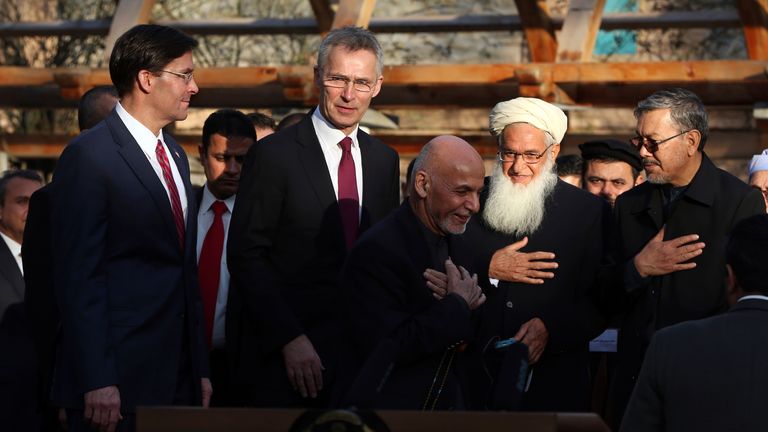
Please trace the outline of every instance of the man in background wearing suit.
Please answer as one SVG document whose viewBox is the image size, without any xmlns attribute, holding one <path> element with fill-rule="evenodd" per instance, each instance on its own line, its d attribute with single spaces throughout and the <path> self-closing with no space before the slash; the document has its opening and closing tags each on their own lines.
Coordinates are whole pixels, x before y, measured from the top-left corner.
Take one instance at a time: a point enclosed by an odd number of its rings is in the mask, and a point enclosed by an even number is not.
<svg viewBox="0 0 768 432">
<path fill-rule="evenodd" d="M 609 420 L 615 428 L 619 423 L 641 365 L 645 351 L 654 333 L 661 328 L 684 321 L 704 318 L 725 312 L 727 305 L 723 284 L 725 276 L 725 260 L 722 253 L 727 235 L 739 221 L 752 215 L 765 213 L 765 204 L 760 193 L 729 173 L 717 168 L 704 151 L 708 136 L 708 115 L 699 97 L 687 89 L 672 88 L 658 91 L 638 103 L 634 112 L 637 122 L 632 144 L 639 150 L 648 181 L 618 196 L 614 207 L 615 223 L 613 262 L 617 263 L 620 274 L 613 286 L 624 287 L 613 294 L 620 294 L 627 311 L 619 334 L 616 376 L 611 385 L 611 402 L 615 404 Z"/>
<path fill-rule="evenodd" d="M 225 326 L 230 279 L 225 252 L 231 215 L 235 202 L 243 160 L 248 150 L 256 142 L 257 137 L 250 119 L 238 110 L 224 109 L 212 113 L 204 123 L 199 155 L 205 172 L 206 182 L 202 188 L 196 189 L 196 200 L 199 204 L 197 239 L 198 271 L 207 343 L 210 349 L 210 365 L 212 385 L 215 389 L 211 402 L 211 406 L 228 406 L 235 402 L 230 383 L 230 364 L 225 342 L 227 335 Z"/>
<path fill-rule="evenodd" d="M 60 321 L 54 293 L 52 243 L 51 237 L 50 202 L 51 185 L 45 185 L 34 193 L 29 202 L 29 210 L 22 248 L 26 290 L 25 291 L 25 307 L 36 350 L 38 362 L 38 397 L 46 430 L 57 428 L 59 422 L 57 410 L 50 408 L 50 392 L 57 339 L 59 333 Z M 118 102 L 117 89 L 110 84 L 92 88 L 84 93 L 78 104 L 78 124 L 81 132 L 91 128 L 108 116 Z"/>
<path fill-rule="evenodd" d="M 135 424 L 135 408 L 139 405 L 207 405 L 210 394 L 207 351 L 203 338 L 202 315 L 195 265 L 196 204 L 192 198 L 188 162 L 182 148 L 161 129 L 171 122 L 186 119 L 190 98 L 198 91 L 193 75 L 192 50 L 198 45 L 195 40 L 177 30 L 157 25 L 137 25 L 118 38 L 110 58 L 110 75 L 121 99 L 109 117 L 68 144 L 58 163 L 52 193 L 52 223 L 55 290 L 63 329 L 57 354 L 53 393 L 54 402 L 66 408 L 70 432 L 92 428 L 132 430 Z"/>
<path fill-rule="evenodd" d="M 330 32 L 321 44 L 315 69 L 315 83 L 319 90 L 319 106 L 298 124 L 269 136 L 252 146 L 247 156 L 231 226 L 228 247 L 228 259 L 232 282 L 229 303 L 242 306 L 243 312 L 235 323 L 241 336 L 237 342 L 239 369 L 235 371 L 247 394 L 246 403 L 258 406 L 326 406 L 329 401 L 329 387 L 333 384 L 342 338 L 337 320 L 339 302 L 338 279 L 342 263 L 360 233 L 387 215 L 399 202 L 399 166 L 397 152 L 357 128 L 360 120 L 381 88 L 383 63 L 381 47 L 373 34 L 362 28 L 347 27 Z"/>
<path fill-rule="evenodd" d="M 764 264 L 768 261 L 768 215 L 762 214 L 743 219 L 732 231 L 725 250 L 727 274 L 726 294 L 731 307 L 727 313 L 710 318 L 682 323 L 659 330 L 652 339 L 622 424 L 621 431 L 635 432 L 696 430 L 694 431 L 763 431 L 766 426 L 765 402 L 768 397 L 768 311 L 768 273 Z"/>
<path fill-rule="evenodd" d="M 21 251 L 30 197 L 38 189 L 42 186 L 42 179 L 38 173 L 30 170 L 7 170 L 0 180 L 0 272 L 0 427 L 4 430 L 30 430 L 35 428 L 40 420 L 36 408 L 36 362 L 34 349 L 23 304 L 25 288 L 24 284 Z"/>
</svg>

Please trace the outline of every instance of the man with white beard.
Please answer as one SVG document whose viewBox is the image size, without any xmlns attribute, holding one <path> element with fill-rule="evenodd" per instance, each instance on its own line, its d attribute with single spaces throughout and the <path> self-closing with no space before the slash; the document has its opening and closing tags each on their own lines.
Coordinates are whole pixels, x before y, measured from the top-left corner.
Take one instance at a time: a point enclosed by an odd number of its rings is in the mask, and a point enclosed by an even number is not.
<svg viewBox="0 0 768 432">
<path fill-rule="evenodd" d="M 608 206 L 597 197 L 559 180 L 554 169 L 554 162 L 567 127 L 567 119 L 562 110 L 542 100 L 531 98 L 518 98 L 495 105 L 490 114 L 490 130 L 498 139 L 498 163 L 491 178 L 486 179 L 487 191 L 481 198 L 482 218 L 472 218 L 462 239 L 479 260 L 475 268 L 488 271 L 480 281 L 486 291 L 487 299 L 478 328 L 478 337 L 472 347 L 475 363 L 467 368 L 467 400 L 472 409 L 491 409 L 487 395 L 494 393 L 494 386 L 506 385 L 502 373 L 486 373 L 489 359 L 496 353 L 496 342 L 510 339 L 528 345 L 530 366 L 521 405 L 522 410 L 583 411 L 589 408 L 588 342 L 603 330 L 602 318 L 592 300 L 596 277 L 603 253 L 603 224 Z"/>
</svg>

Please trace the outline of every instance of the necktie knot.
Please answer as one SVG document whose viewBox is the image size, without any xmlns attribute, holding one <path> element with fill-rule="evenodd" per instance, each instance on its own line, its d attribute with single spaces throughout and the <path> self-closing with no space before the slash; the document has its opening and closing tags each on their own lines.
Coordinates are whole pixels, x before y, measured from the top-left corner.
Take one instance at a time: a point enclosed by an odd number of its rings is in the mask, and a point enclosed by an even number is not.
<svg viewBox="0 0 768 432">
<path fill-rule="evenodd" d="M 220 217 L 228 210 L 226 205 L 223 201 L 217 200 L 211 205 L 211 209 L 214 213 L 215 217 Z"/>
<path fill-rule="evenodd" d="M 342 139 L 339 143 L 339 145 L 344 153 L 350 152 L 351 150 L 352 140 L 351 138 L 347 136 Z"/>
</svg>

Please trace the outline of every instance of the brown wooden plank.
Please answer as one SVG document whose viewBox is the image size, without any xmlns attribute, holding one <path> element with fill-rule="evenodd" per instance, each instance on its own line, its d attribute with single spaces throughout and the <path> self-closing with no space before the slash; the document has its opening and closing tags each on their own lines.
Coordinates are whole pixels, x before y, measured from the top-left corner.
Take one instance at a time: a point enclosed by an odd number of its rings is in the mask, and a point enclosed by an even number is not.
<svg viewBox="0 0 768 432">
<path fill-rule="evenodd" d="M 553 26 L 546 0 L 515 0 L 515 2 L 522 24 L 527 41 L 532 62 L 552 62 L 556 59 L 557 43 Z"/>
<path fill-rule="evenodd" d="M 557 62 L 590 62 L 597 35 L 600 27 L 605 0 L 571 0 L 568 7 L 568 11 L 561 31 L 558 36 Z"/>
<path fill-rule="evenodd" d="M 311 6 L 316 20 L 317 32 L 321 34 L 325 34 L 331 29 L 335 14 L 330 5 L 330 0 L 309 0 Z"/>
<path fill-rule="evenodd" d="M 375 0 L 340 0 L 338 9 L 333 20 L 332 28 L 335 29 L 350 25 L 359 27 L 368 28 L 375 4 Z"/>
<path fill-rule="evenodd" d="M 105 44 L 104 57 L 108 61 L 113 47 L 118 37 L 137 24 L 145 24 L 149 22 L 151 10 L 155 3 L 155 0 L 119 0 L 110 28 Z"/>
<path fill-rule="evenodd" d="M 757 60 L 768 60 L 768 0 L 738 0 L 737 5 L 739 13 L 743 26 L 744 36 L 748 52 L 750 59 Z"/>
</svg>

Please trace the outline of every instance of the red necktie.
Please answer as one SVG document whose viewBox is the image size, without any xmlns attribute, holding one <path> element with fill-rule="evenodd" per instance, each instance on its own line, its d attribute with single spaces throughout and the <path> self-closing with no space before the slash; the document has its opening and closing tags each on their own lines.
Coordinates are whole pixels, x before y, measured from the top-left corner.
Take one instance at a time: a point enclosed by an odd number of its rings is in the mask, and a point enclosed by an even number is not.
<svg viewBox="0 0 768 432">
<path fill-rule="evenodd" d="M 185 231 L 185 226 L 183 212 L 179 195 L 171 170 L 170 164 L 161 141 L 158 140 L 156 148 L 156 154 L 163 173 L 163 177 L 170 194 L 170 198 L 174 220 L 179 238 L 180 245 L 182 250 L 184 249 Z"/>
<path fill-rule="evenodd" d="M 204 239 L 202 246 L 198 263 L 198 272 L 204 316 L 206 335 L 210 348 L 212 340 L 212 335 L 220 277 L 221 262 L 224 240 L 224 229 L 222 216 L 228 209 L 223 201 L 215 201 L 211 207 L 214 213 L 214 219 Z"/>
<path fill-rule="evenodd" d="M 351 249 L 357 237 L 359 225 L 359 197 L 357 187 L 355 167 L 351 152 L 352 138 L 346 137 L 338 144 L 342 149 L 342 155 L 338 169 L 338 201 L 341 217 L 347 248 Z"/>
</svg>

